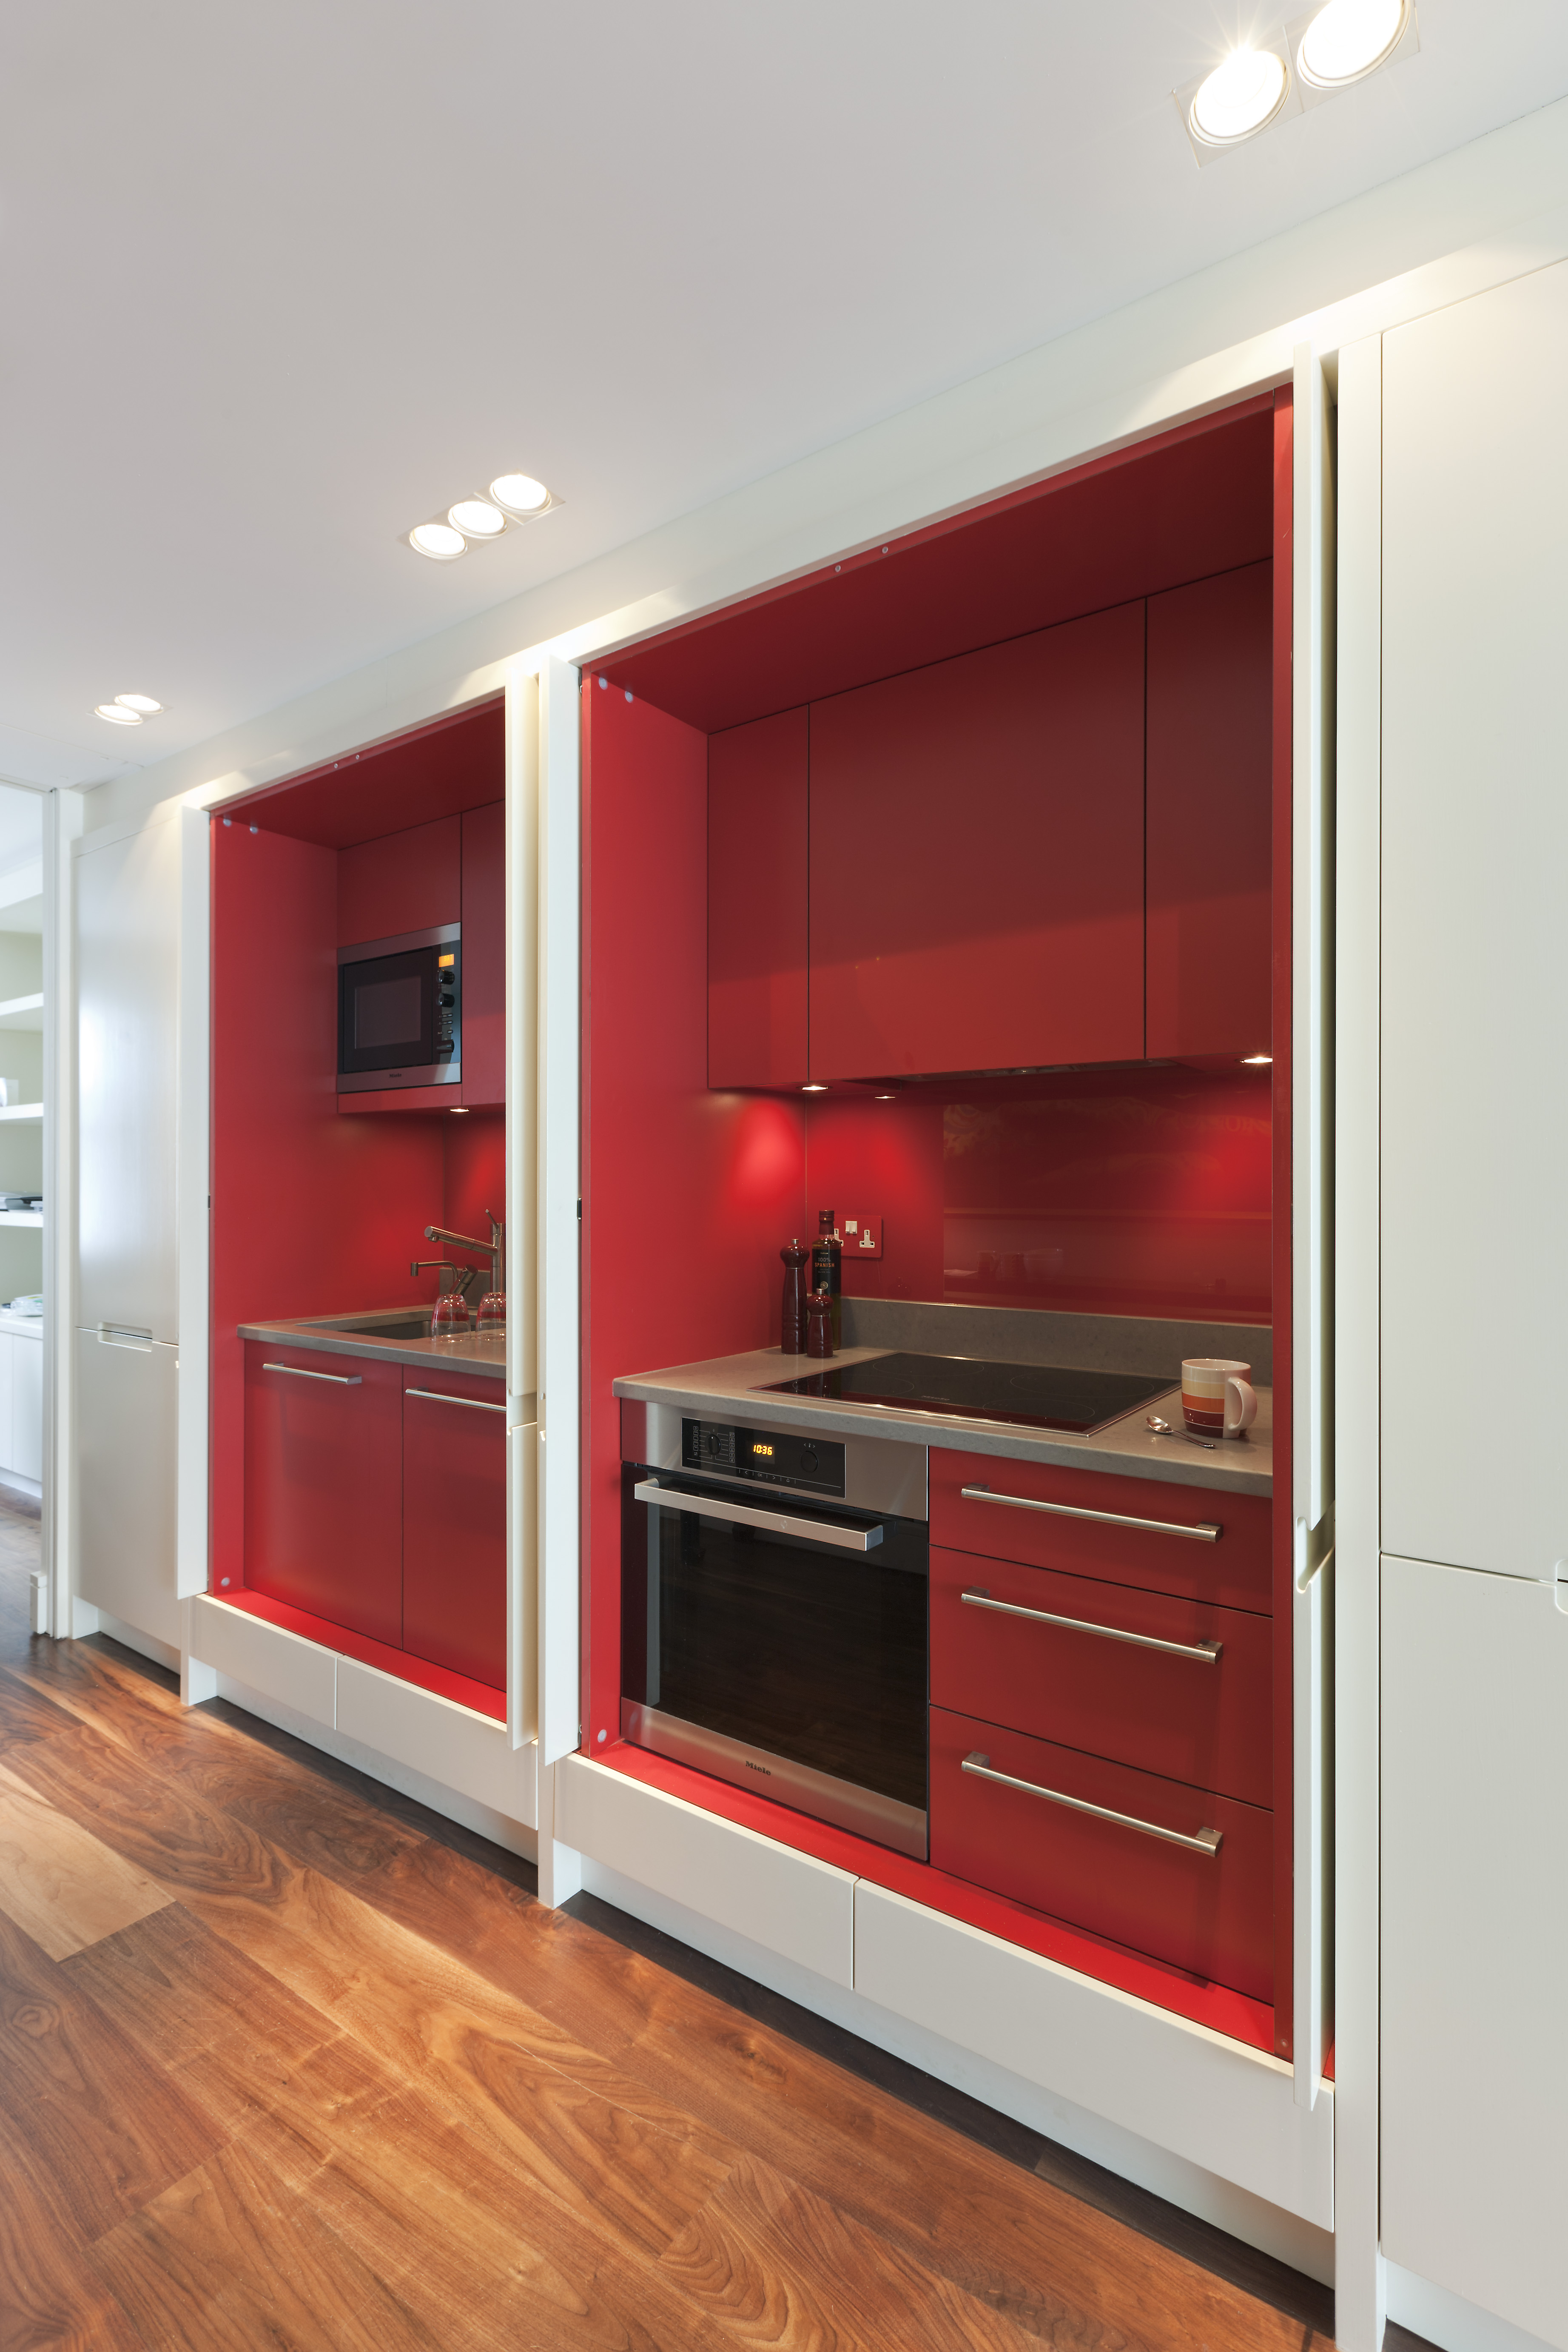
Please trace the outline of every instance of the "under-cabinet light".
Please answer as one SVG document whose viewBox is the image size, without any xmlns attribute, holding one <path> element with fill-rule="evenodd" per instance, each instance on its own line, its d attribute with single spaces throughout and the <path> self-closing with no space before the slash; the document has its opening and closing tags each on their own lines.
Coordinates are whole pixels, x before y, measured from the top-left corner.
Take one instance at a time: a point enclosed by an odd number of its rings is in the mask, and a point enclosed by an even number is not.
<svg viewBox="0 0 1568 2352">
<path fill-rule="evenodd" d="M 896 1094 L 889 1093 L 882 1093 L 877 1095 L 874 1098 L 879 1101 L 891 1101 L 897 1099 Z"/>
<path fill-rule="evenodd" d="M 1269 1054 L 1257 1054 L 1247 1057 L 1242 1057 L 1244 1066 L 1264 1066 L 1272 1064 L 1273 1056 Z"/>
<path fill-rule="evenodd" d="M 141 712 L 116 702 L 95 705 L 95 715 L 111 723 L 127 726 L 134 726 L 143 723 Z"/>
<path fill-rule="evenodd" d="M 1368 75 L 1389 58 L 1407 29 L 1411 0 L 1327 0 L 1302 34 L 1297 52 L 1297 65 L 1304 80 L 1320 89 L 1335 89 Z"/>
<path fill-rule="evenodd" d="M 153 698 L 141 694 L 126 693 L 117 695 L 113 699 L 118 706 L 144 717 L 163 712 L 163 706 Z"/>
<path fill-rule="evenodd" d="M 468 1115 L 468 1106 L 449 1106 L 449 1113 L 456 1116 Z"/>
<path fill-rule="evenodd" d="M 1284 59 L 1272 49 L 1242 48 L 1234 52 L 1202 82 L 1193 99 L 1188 114 L 1194 136 L 1212 146 L 1227 146 L 1249 138 L 1264 129 L 1282 108 L 1289 90 L 1289 74 Z"/>
<path fill-rule="evenodd" d="M 822 1082 L 804 1084 L 801 1090 L 806 1092 L 827 1091 L 826 1086 Z"/>
<path fill-rule="evenodd" d="M 499 507 L 487 499 L 470 498 L 456 502 L 448 510 L 447 521 L 467 539 L 489 540 L 500 536 L 507 528 L 508 519 Z"/>
<path fill-rule="evenodd" d="M 433 521 L 417 525 L 407 535 L 409 544 L 416 551 L 432 560 L 446 562 L 455 560 L 465 552 L 468 543 L 462 532 L 446 522 Z"/>
<path fill-rule="evenodd" d="M 521 519 L 531 519 L 545 511 L 552 503 L 551 494 L 545 485 L 527 474 L 513 472 L 498 477 L 489 486 L 489 496 L 496 505 L 509 514 Z"/>
</svg>

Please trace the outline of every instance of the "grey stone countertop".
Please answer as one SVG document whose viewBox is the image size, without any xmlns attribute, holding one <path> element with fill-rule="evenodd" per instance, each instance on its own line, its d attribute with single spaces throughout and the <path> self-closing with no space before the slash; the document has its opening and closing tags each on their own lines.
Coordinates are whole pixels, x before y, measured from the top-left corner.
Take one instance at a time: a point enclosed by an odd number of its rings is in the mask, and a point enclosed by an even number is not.
<svg viewBox="0 0 1568 2352">
<path fill-rule="evenodd" d="M 1080 1469 L 1101 1468 L 1126 1475 L 1182 1485 L 1268 1496 L 1272 1493 L 1272 1391 L 1259 1387 L 1258 1420 L 1243 1439 L 1219 1441 L 1211 1454 L 1180 1437 L 1160 1437 L 1144 1425 L 1149 1412 L 1180 1424 L 1180 1395 L 1175 1388 L 1091 1435 L 1027 1429 L 1014 1424 L 913 1410 L 763 1393 L 769 1383 L 826 1368 L 773 1349 L 616 1378 L 613 1393 L 628 1402 L 655 1402 L 705 1415 L 720 1404 L 780 1428 L 805 1428 L 839 1434 L 880 1433 L 966 1452 Z M 837 1365 L 866 1361 L 890 1351 L 883 1347 L 844 1347 L 831 1360 Z"/>
<path fill-rule="evenodd" d="M 364 1324 L 383 1319 L 393 1324 L 407 1320 L 416 1310 L 405 1307 L 243 1325 L 237 1328 L 239 1338 L 334 1355 L 406 1364 L 412 1362 L 493 1378 L 505 1383 L 505 1339 L 480 1338 L 472 1332 L 456 1340 L 436 1340 L 427 1336 L 395 1339 L 340 1328 L 347 1323 Z"/>
</svg>

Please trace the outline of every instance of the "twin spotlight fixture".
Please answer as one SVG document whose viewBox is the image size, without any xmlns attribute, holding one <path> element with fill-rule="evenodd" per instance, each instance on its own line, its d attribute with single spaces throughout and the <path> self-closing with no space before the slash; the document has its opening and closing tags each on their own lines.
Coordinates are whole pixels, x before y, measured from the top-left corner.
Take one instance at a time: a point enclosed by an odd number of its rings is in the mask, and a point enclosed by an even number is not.
<svg viewBox="0 0 1568 2352">
<path fill-rule="evenodd" d="M 421 522 L 405 534 L 406 543 L 416 551 L 434 562 L 453 562 L 464 554 L 471 545 L 500 538 L 512 524 L 533 520 L 552 510 L 560 503 L 542 482 L 525 474 L 510 471 L 493 479 L 486 495 L 473 495 L 456 501 L 442 517 Z"/>
<path fill-rule="evenodd" d="M 1201 80 L 1174 94 L 1185 130 L 1199 164 L 1258 135 L 1284 114 L 1300 111 L 1337 94 L 1418 47 L 1414 0 L 1330 0 L 1287 25 L 1276 39 L 1237 47 Z"/>
</svg>

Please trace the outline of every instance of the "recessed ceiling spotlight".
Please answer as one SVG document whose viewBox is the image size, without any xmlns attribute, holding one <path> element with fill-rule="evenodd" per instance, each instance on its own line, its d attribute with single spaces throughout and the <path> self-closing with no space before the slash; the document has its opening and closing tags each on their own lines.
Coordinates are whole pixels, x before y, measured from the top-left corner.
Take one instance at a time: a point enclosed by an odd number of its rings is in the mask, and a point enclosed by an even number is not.
<svg viewBox="0 0 1568 2352">
<path fill-rule="evenodd" d="M 497 537 L 508 528 L 508 519 L 499 507 L 489 500 L 476 497 L 458 501 L 448 509 L 447 521 L 467 539 L 485 540 Z"/>
<path fill-rule="evenodd" d="M 95 706 L 95 715 L 111 723 L 126 726 L 135 726 L 142 723 L 142 713 L 117 701 Z"/>
<path fill-rule="evenodd" d="M 545 486 L 535 478 L 519 471 L 500 476 L 489 484 L 489 498 L 509 515 L 523 519 L 531 519 L 544 512 L 552 502 L 551 494 Z"/>
<path fill-rule="evenodd" d="M 462 531 L 445 522 L 435 521 L 419 524 L 407 533 L 408 542 L 418 553 L 437 561 L 448 562 L 463 555 L 468 544 Z"/>
<path fill-rule="evenodd" d="M 1289 74 L 1284 59 L 1270 48 L 1238 48 L 1204 79 L 1191 101 L 1189 123 L 1195 137 L 1210 146 L 1229 146 L 1252 137 L 1267 126 L 1281 110 L 1289 91 Z"/>
<path fill-rule="evenodd" d="M 163 706 L 153 698 L 139 694 L 119 694 L 114 698 L 116 705 L 144 717 L 158 714 L 163 709 Z"/>
<path fill-rule="evenodd" d="M 1330 89 L 1342 87 L 1372 72 L 1387 60 L 1405 32 L 1410 16 L 1410 0 L 1330 0 L 1313 17 L 1301 37 L 1296 58 L 1302 78 L 1316 89 Z"/>
</svg>

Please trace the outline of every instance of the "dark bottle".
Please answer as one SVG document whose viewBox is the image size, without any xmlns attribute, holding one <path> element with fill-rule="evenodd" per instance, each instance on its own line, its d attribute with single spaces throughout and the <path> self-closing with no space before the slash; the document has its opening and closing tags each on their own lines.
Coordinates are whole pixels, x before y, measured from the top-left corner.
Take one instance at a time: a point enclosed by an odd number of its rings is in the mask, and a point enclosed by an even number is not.
<svg viewBox="0 0 1568 2352">
<path fill-rule="evenodd" d="M 809 1255 L 805 1244 L 795 1238 L 779 1251 L 785 1271 L 784 1275 L 781 1327 L 781 1352 L 799 1356 L 805 1351 L 807 1332 L 805 1269 Z"/>
<path fill-rule="evenodd" d="M 808 1320 L 805 1352 L 809 1358 L 830 1358 L 835 1352 L 832 1328 L 833 1299 L 827 1289 L 816 1289 L 806 1301 Z"/>
<path fill-rule="evenodd" d="M 814 1291 L 826 1290 L 830 1297 L 833 1348 L 837 1350 L 842 1344 L 842 1245 L 836 1230 L 834 1209 L 824 1209 L 819 1212 L 819 1232 L 812 1251 L 811 1286 Z"/>
</svg>

